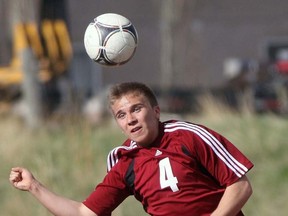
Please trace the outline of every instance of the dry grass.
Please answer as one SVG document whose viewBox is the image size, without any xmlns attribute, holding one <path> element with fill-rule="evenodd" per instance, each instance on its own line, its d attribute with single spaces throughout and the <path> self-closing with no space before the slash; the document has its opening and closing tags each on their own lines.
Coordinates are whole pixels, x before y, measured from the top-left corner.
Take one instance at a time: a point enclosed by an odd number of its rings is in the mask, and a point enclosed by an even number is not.
<svg viewBox="0 0 288 216">
<path fill-rule="evenodd" d="M 55 192 L 80 201 L 84 199 L 104 176 L 106 167 L 106 155 L 111 148 L 122 143 L 123 137 L 114 124 L 108 121 L 103 127 L 92 127 L 79 120 L 68 121 L 60 127 L 53 128 L 46 126 L 33 131 L 27 129 L 23 123 L 13 117 L 2 115 L 0 125 L 0 195 L 1 216 L 18 216 L 50 215 L 35 199 L 26 193 L 15 190 L 9 185 L 8 180 L 9 171 L 12 166 L 18 165 L 25 166 L 32 170 L 36 177 Z M 288 211 L 286 200 L 288 196 L 288 140 L 286 136 L 288 129 L 287 120 L 273 115 L 254 115 L 249 112 L 234 113 L 220 104 L 208 100 L 203 104 L 205 111 L 202 115 L 192 116 L 186 116 L 187 120 L 203 124 L 221 133 L 229 139 L 252 160 L 255 166 L 248 175 L 252 182 L 254 193 L 244 209 L 245 215 L 255 215 L 268 216 L 272 215 L 285 216 Z M 146 215 L 139 204 L 132 197 L 127 200 L 116 211 L 113 215 L 137 215 Z"/>
<path fill-rule="evenodd" d="M 190 120 L 196 122 L 203 124 L 221 133 L 234 143 L 237 147 L 251 159 L 255 166 L 248 174 L 253 186 L 254 193 L 244 208 L 245 215 L 255 215 L 268 216 L 273 215 L 282 216 L 287 215 L 288 207 L 286 204 L 288 195 L 288 141 L 287 137 L 288 127 L 288 119 L 284 116 L 278 116 L 272 113 L 268 113 L 261 115 L 255 115 L 244 105 L 241 113 L 237 113 L 231 110 L 209 96 L 201 102 L 204 111 L 202 115 L 196 116 L 190 116 Z"/>
</svg>

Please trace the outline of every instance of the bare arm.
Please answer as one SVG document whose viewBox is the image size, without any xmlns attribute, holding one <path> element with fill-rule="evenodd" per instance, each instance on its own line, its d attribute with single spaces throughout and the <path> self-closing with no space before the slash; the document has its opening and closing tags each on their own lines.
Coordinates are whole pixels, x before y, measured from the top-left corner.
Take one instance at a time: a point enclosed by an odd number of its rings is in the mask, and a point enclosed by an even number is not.
<svg viewBox="0 0 288 216">
<path fill-rule="evenodd" d="M 227 216 L 232 216 L 237 214 L 248 200 L 252 193 L 252 188 L 248 179 L 245 175 L 243 177 L 233 184 L 226 188 L 222 198 L 221 199 L 217 208 L 211 215 L 212 216 Z"/>
<path fill-rule="evenodd" d="M 68 216 L 66 215 L 73 216 L 98 216 L 83 204 L 81 202 L 77 202 L 60 196 L 50 191 L 38 181 L 34 177 L 31 172 L 26 169 L 19 167 L 15 167 L 17 168 L 12 168 L 9 180 L 12 185 L 19 190 L 28 191 L 44 206 L 53 214 L 57 216 Z"/>
</svg>

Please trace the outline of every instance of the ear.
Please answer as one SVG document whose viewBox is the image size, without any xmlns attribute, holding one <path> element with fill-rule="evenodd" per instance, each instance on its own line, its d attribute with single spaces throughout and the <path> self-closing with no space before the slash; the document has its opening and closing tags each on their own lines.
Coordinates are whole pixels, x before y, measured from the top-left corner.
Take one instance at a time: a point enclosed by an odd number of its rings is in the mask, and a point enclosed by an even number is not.
<svg viewBox="0 0 288 216">
<path fill-rule="evenodd" d="M 154 111 L 157 119 L 160 119 L 160 108 L 157 104 L 157 106 L 154 106 Z"/>
</svg>

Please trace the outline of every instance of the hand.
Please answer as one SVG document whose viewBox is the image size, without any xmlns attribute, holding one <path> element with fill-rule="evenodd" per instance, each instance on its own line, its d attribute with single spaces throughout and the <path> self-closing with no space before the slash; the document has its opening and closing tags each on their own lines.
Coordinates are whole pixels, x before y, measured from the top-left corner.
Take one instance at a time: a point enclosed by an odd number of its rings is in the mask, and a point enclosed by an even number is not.
<svg viewBox="0 0 288 216">
<path fill-rule="evenodd" d="M 12 185 L 16 188 L 20 190 L 27 191 L 31 189 L 31 186 L 34 181 L 35 183 L 35 179 L 31 172 L 24 168 L 18 167 L 16 167 L 11 169 L 9 180 Z"/>
</svg>

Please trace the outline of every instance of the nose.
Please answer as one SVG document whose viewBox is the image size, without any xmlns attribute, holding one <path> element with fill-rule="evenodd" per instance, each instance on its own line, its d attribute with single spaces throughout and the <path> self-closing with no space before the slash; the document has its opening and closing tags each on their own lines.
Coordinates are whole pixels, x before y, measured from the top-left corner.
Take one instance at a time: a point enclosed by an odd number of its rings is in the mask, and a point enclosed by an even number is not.
<svg viewBox="0 0 288 216">
<path fill-rule="evenodd" d="M 127 119 L 128 125 L 133 125 L 138 122 L 137 121 L 137 120 L 134 115 L 130 113 L 130 114 L 127 115 Z"/>
</svg>

